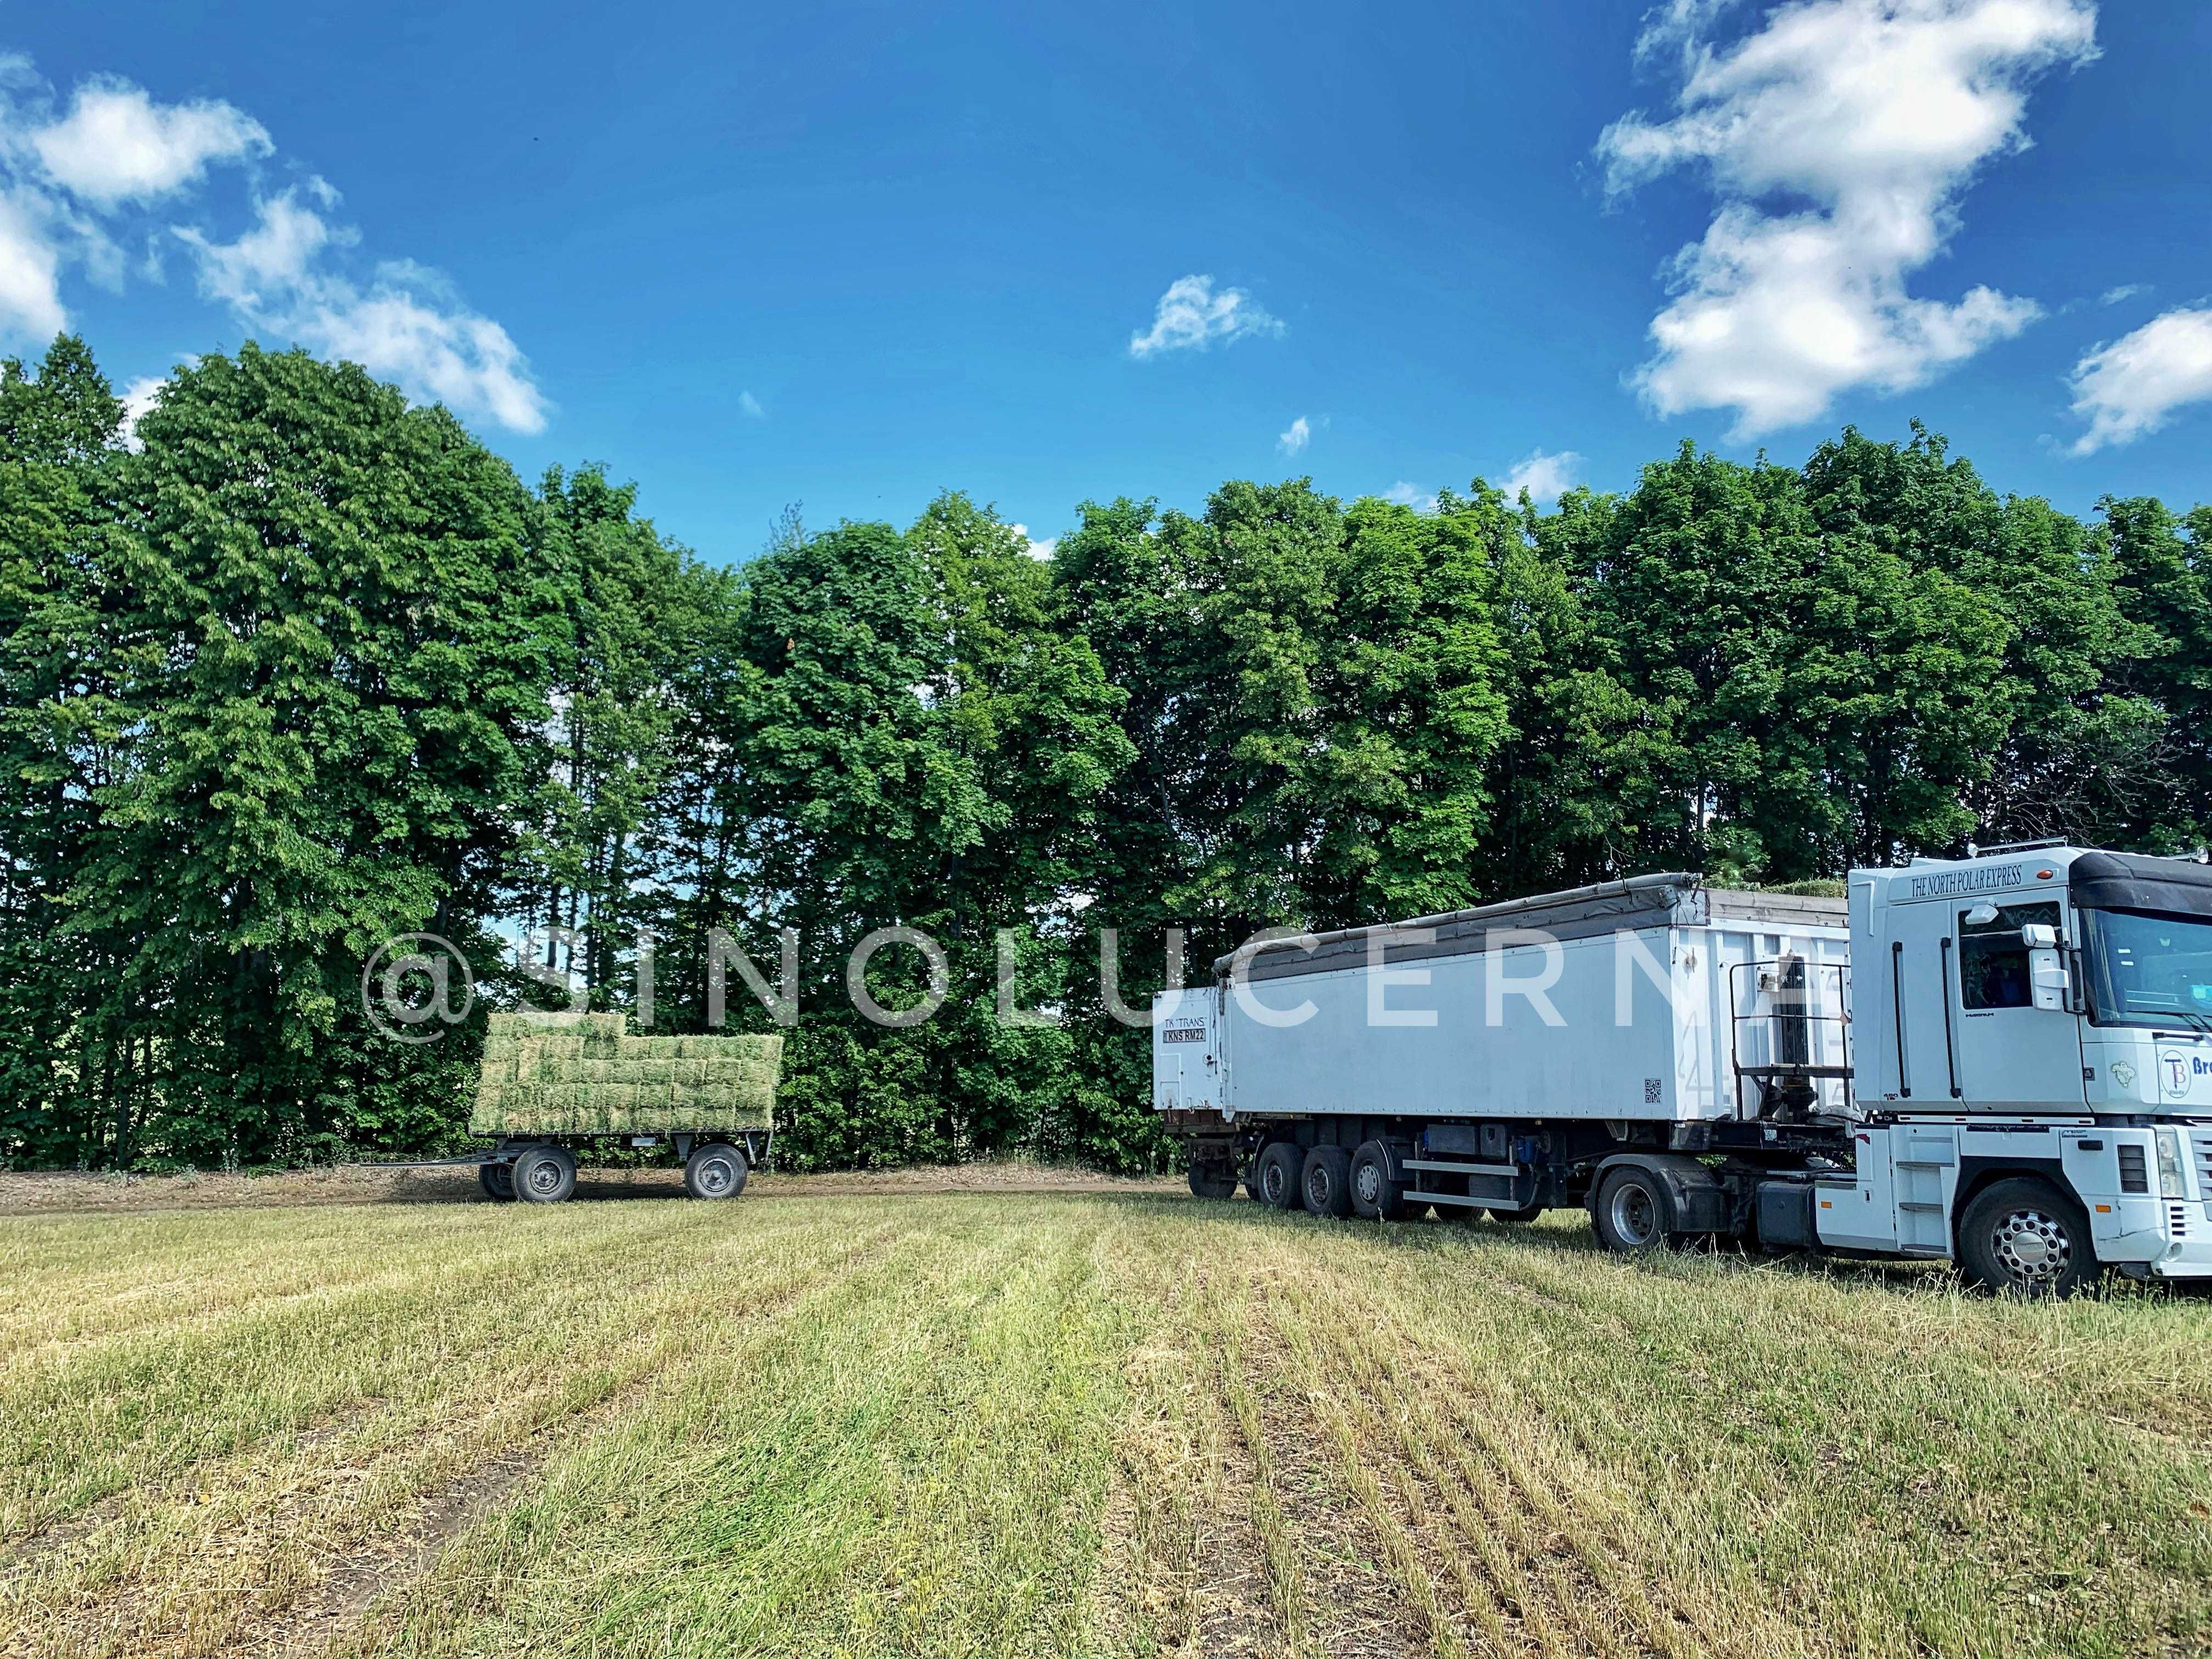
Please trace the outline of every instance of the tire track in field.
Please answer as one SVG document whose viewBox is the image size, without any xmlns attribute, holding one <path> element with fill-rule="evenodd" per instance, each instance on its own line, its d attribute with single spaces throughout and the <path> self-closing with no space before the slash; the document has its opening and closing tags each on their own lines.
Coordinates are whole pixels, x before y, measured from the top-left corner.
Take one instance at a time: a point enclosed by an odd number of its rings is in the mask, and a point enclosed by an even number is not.
<svg viewBox="0 0 2212 1659">
<path fill-rule="evenodd" d="M 1358 1282 L 1340 1271 L 1324 1276 L 1328 1300 L 1310 1325 L 1351 1375 L 1346 1398 L 1379 1431 L 1389 1429 L 1404 1464 L 1441 1496 L 1468 1560 L 1496 1590 L 1498 1611 L 1516 1613 L 1534 1652 L 1689 1659 L 1689 1655 L 1789 1653 L 1802 1648 L 1802 1635 L 1777 1608 L 1712 1600 L 1712 1586 L 1681 1583 L 1656 1559 L 1623 1504 L 1620 1471 L 1593 1453 L 1588 1425 L 1539 1395 L 1508 1389 L 1469 1352 L 1409 1325 L 1377 1285 Z M 1597 1402 L 1578 1399 L 1578 1407 L 1596 1406 L 1616 1436 L 1632 1433 Z M 1376 1401 L 1391 1401 L 1395 1422 L 1385 1424 Z"/>
<path fill-rule="evenodd" d="M 654 1364 L 595 1402 L 538 1425 L 521 1444 L 492 1455 L 420 1498 L 407 1522 L 342 1561 L 325 1576 L 308 1605 L 285 1609 L 278 1622 L 240 1638 L 228 1651 L 237 1659 L 267 1659 L 329 1650 L 356 1626 L 379 1601 L 434 1570 L 441 1556 L 462 1534 L 536 1478 L 564 1436 L 580 1437 L 634 1410 L 665 1377 L 665 1367 Z M 832 1285 L 890 1255 L 901 1241 L 896 1223 L 885 1222 L 863 1235 L 848 1249 L 760 1300 L 728 1306 L 720 1311 L 757 1322 L 780 1322 Z"/>
<path fill-rule="evenodd" d="M 10 1481 L 0 1481 L 0 1516 L 21 1508 L 36 1517 L 0 1550 L 0 1606 L 22 1568 L 127 1515 L 173 1501 L 193 1506 L 283 1477 L 286 1463 L 373 1419 L 388 1401 L 371 1393 L 333 1401 L 295 1423 L 278 1422 L 239 1436 L 228 1445 L 129 1478 L 127 1472 L 100 1496 L 72 1510 L 50 1504 L 47 1516 L 38 1516 L 35 1492 L 26 1486 L 34 1467 L 26 1461 Z M 655 1255 L 671 1248 L 671 1234 L 623 1231 L 579 1249 L 576 1239 L 552 1236 L 486 1245 L 486 1253 L 425 1267 L 378 1268 L 372 1280 L 338 1279 L 318 1291 L 341 1310 L 380 1290 L 431 1273 L 446 1283 L 408 1315 L 415 1323 L 437 1322 L 453 1306 L 484 1299 L 472 1286 L 495 1281 L 506 1294 L 550 1281 L 556 1291 L 563 1277 L 603 1280 L 611 1271 L 649 1268 Z M 64 1376 L 46 1378 L 36 1400 L 16 1395 L 10 1408 L 31 1415 L 68 1397 Z M 216 1328 L 225 1321 L 257 1328 L 273 1310 L 265 1300 L 192 1322 Z M 749 1242 L 763 1243 L 805 1231 L 801 1225 L 748 1234 Z M 186 1370 L 185 1357 L 171 1356 L 167 1370 Z M 176 1340 L 175 1328 L 151 1340 Z M 204 1413 L 220 1409 L 203 1401 L 195 1408 Z"/>
<path fill-rule="evenodd" d="M 1291 1650 L 1277 1607 L 1279 1595 L 1255 1514 L 1266 1512 L 1255 1456 L 1226 1413 L 1213 1279 L 1206 1264 L 1186 1258 L 1164 1273 L 1131 1274 L 1127 1258 L 1102 1254 L 1099 1277 L 1153 1334 L 1133 1348 L 1123 1367 L 1130 1407 L 1115 1438 L 1101 1554 L 1091 1596 L 1109 1652 L 1185 1656 L 1188 1659 L 1285 1659 Z"/>
<path fill-rule="evenodd" d="M 1247 1263 L 1187 1256 L 1152 1274 L 1131 1275 L 1131 1290 L 1153 1304 L 1180 1297 L 1175 1317 L 1187 1352 L 1184 1409 L 1207 1442 L 1205 1498 L 1194 1503 L 1186 1624 L 1178 1653 L 1393 1659 L 1432 1651 L 1423 1602 L 1427 1581 L 1407 1582 L 1404 1561 L 1334 1475 L 1322 1430 L 1284 1357 L 1280 1335 L 1266 1311 L 1273 1274 Z"/>
<path fill-rule="evenodd" d="M 680 1577 L 671 1559 L 625 1533 L 605 1547 L 629 1564 L 619 1575 L 597 1570 L 594 1529 L 626 1513 L 651 1514 L 653 1527 L 697 1516 L 704 1489 L 740 1468 L 750 1497 L 824 1547 L 828 1572 L 800 1542 L 742 1536 L 718 1522 L 720 1542 L 689 1565 L 716 1574 L 757 1620 L 766 1605 L 778 1608 L 769 1625 L 723 1632 L 734 1650 L 811 1653 L 1077 1651 L 1065 1640 L 1084 1612 L 1082 1571 L 1055 1575 L 1069 1590 L 1033 1607 L 994 1589 L 969 1599 L 957 1583 L 993 1553 L 991 1533 L 1004 1522 L 989 1488 L 963 1486 L 962 1473 L 1000 1444 L 975 1429 L 976 1388 L 988 1388 L 1006 1310 L 1052 1300 L 1034 1232 L 948 1229 L 941 1218 L 921 1220 L 889 1266 L 859 1274 L 848 1269 L 815 1298 L 810 1321 L 791 1320 L 665 1378 L 666 1395 L 626 1427 L 562 1451 L 544 1473 L 544 1492 L 513 1504 L 503 1520 L 466 1533 L 408 1589 L 385 1599 L 331 1652 L 377 1652 L 402 1635 L 465 1651 L 543 1651 L 542 1633 L 520 1648 L 514 1617 L 544 1631 L 550 1591 L 562 1630 L 591 1626 L 605 1651 L 654 1652 L 669 1626 L 643 1583 Z M 1033 1514 L 1022 1534 L 1098 1542 L 1087 1521 L 1065 1504 Z M 544 1527 L 559 1528 L 575 1574 L 551 1587 L 535 1546 Z M 967 1601 L 1008 1625 L 932 1626 Z M 1028 1638 L 994 1648 L 979 1634 L 995 1628 Z M 600 1486 L 611 1467 L 622 1471 L 622 1488 Z"/>
<path fill-rule="evenodd" d="M 1367 1503 L 1349 1474 L 1366 1474 L 1334 1455 L 1326 1394 L 1304 1385 L 1278 1327 L 1263 1304 L 1237 1356 L 1244 1362 L 1249 1403 L 1237 1413 L 1244 1437 L 1273 1492 L 1285 1536 L 1270 1554 L 1293 1564 L 1298 1584 L 1297 1607 L 1285 1609 L 1295 1653 L 1319 1653 L 1334 1659 L 1407 1659 L 1409 1655 L 1453 1651 L 1428 1574 L 1402 1547 L 1403 1524 L 1387 1510 Z"/>
<path fill-rule="evenodd" d="M 593 1358 L 601 1386 L 580 1396 L 575 1373 L 556 1373 L 520 1395 L 498 1403 L 496 1418 L 475 1425 L 474 1438 L 493 1437 L 503 1424 L 520 1437 L 402 1501 L 395 1515 L 342 1555 L 328 1538 L 314 1538 L 315 1514 L 339 1487 L 373 1492 L 380 1476 L 406 1478 L 406 1464 L 420 1449 L 414 1440 L 378 1449 L 363 1460 L 330 1467 L 310 1484 L 294 1488 L 278 1506 L 249 1510 L 227 1528 L 193 1540 L 196 1558 L 259 1565 L 258 1582 L 196 1587 L 179 1584 L 102 1585 L 85 1622 L 58 1619 L 44 1632 L 47 1644 L 19 1651 L 70 1656 L 270 1655 L 298 1651 L 303 1641 L 326 1647 L 379 1598 L 429 1570 L 447 1545 L 532 1476 L 564 1433 L 612 1419 L 644 1396 L 668 1363 L 690 1345 L 665 1326 L 649 1326 L 643 1335 Z M 754 1299 L 743 1295 L 713 1305 L 720 1316 L 779 1322 L 866 1260 L 890 1253 L 899 1224 L 887 1221 Z M 296 1558 L 339 1556 L 337 1566 L 317 1578 L 294 1567 Z M 341 1534 L 359 1510 L 342 1503 L 332 1516 Z"/>
<path fill-rule="evenodd" d="M 297 1428 L 297 1421 L 343 1412 L 350 1401 L 301 1399 L 299 1420 L 231 1429 L 226 1443 L 159 1466 L 167 1452 L 153 1441 L 164 1417 L 163 1391 L 233 1354 L 264 1362 L 274 1344 L 291 1344 L 298 1366 L 331 1365 L 329 1349 L 317 1346 L 313 1334 L 325 1324 L 356 1319 L 359 1353 L 374 1352 L 368 1330 L 380 1313 L 404 1312 L 410 1323 L 446 1328 L 455 1310 L 471 1316 L 484 1301 L 482 1286 L 497 1283 L 505 1297 L 527 1286 L 633 1267 L 670 1248 L 669 1234 L 640 1226 L 592 1237 L 580 1254 L 577 1238 L 549 1231 L 487 1242 L 475 1253 L 434 1262 L 414 1262 L 193 1320 L 173 1329 L 118 1340 L 110 1353 L 87 1352 L 82 1363 L 102 1373 L 97 1386 L 88 1386 L 70 1360 L 35 1378 L 6 1377 L 11 1410 L 71 1425 L 84 1456 L 65 1462 L 62 1445 L 48 1444 L 45 1471 L 29 1459 L 0 1476 L 0 1535 L 33 1539 L 59 1520 L 112 1497 L 123 1501 L 154 1485 L 177 1486 L 189 1469 L 223 1467 Z M 167 1410 L 166 1421 L 185 1417 L 223 1422 L 222 1402 L 203 1395 Z M 392 1310 L 378 1300 L 427 1280 L 430 1286 L 418 1303 Z M 86 1409 L 98 1406 L 110 1421 L 100 1435 L 83 1428 Z"/>
</svg>

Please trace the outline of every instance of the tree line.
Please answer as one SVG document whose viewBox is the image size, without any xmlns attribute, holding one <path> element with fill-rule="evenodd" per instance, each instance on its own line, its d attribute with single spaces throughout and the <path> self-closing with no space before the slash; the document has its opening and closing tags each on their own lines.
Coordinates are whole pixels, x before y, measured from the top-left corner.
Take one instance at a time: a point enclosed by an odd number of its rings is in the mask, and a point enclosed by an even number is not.
<svg viewBox="0 0 2212 1659">
<path fill-rule="evenodd" d="M 650 952 L 654 1029 L 703 1030 L 712 932 L 726 929 L 773 977 L 785 926 L 799 931 L 779 1157 L 799 1167 L 949 1159 L 1015 1149 L 1135 1170 L 1169 1155 L 1150 1118 L 1147 1043 L 1102 1006 L 1097 953 L 1111 929 L 1128 1001 L 1161 984 L 1174 927 L 1194 969 L 1263 926 L 1330 929 L 1668 867 L 1775 885 L 1985 842 L 2051 835 L 2164 853 L 2199 846 L 2212 823 L 2212 509 L 2107 498 L 2087 520 L 1990 487 L 1936 434 L 1880 443 L 1849 428 L 1795 466 L 1677 450 L 1619 495 L 1576 489 L 1547 511 L 1478 482 L 1424 511 L 1372 497 L 1342 503 L 1303 481 L 1224 483 L 1195 514 L 1136 497 L 1084 505 L 1048 561 L 988 507 L 947 492 L 909 526 L 783 519 L 746 563 L 714 565 L 659 535 L 629 488 L 588 466 L 526 484 L 440 407 L 415 407 L 356 368 L 248 347 L 182 368 L 133 428 L 82 342 L 64 337 L 34 365 L 0 364 L 0 1141 L 15 1164 L 103 1167 L 264 1164 L 425 1152 L 458 1140 L 486 1006 L 556 1005 L 572 981 L 600 1008 L 633 1007 L 640 950 Z M 363 966 L 385 940 L 419 931 L 452 940 L 476 972 L 478 1012 L 435 1043 L 392 1043 L 364 1013 Z M 945 945 L 952 994 L 926 1024 L 888 1030 L 854 1013 L 842 977 L 856 940 L 902 924 Z M 1054 1021 L 1009 1025 L 995 1017 L 1001 928 L 1016 929 L 1015 996 Z M 892 948 L 868 969 L 886 1006 L 914 1001 L 922 964 Z M 765 1030 L 769 1012 L 739 989 L 731 1026 Z"/>
</svg>

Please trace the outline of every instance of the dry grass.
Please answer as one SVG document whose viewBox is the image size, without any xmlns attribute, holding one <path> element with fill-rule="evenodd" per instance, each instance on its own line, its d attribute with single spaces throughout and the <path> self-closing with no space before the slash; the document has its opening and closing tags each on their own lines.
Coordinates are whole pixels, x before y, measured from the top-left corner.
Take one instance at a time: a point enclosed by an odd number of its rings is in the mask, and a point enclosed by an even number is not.
<svg viewBox="0 0 2212 1659">
<path fill-rule="evenodd" d="M 1571 1218 L 1530 1228 L 1329 1224 L 1144 1192 L 583 1203 L 552 1209 L 438 1203 L 178 1210 L 0 1218 L 0 1652 L 10 1655 L 582 1654 L 2077 1655 L 2205 1651 L 2212 1634 L 2212 1303 L 2129 1293 L 2051 1309 L 1969 1299 L 1929 1273 L 1686 1256 L 1632 1264 L 1600 1256 Z"/>
</svg>

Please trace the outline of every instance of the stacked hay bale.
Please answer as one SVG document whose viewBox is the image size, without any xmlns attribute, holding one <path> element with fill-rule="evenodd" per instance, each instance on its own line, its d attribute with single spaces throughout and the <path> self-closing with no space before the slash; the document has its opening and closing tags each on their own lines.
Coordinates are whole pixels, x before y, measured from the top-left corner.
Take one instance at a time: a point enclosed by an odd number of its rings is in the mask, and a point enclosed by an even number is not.
<svg viewBox="0 0 2212 1659">
<path fill-rule="evenodd" d="M 769 1129 L 781 1066 L 781 1036 L 629 1036 L 624 1014 L 526 1013 L 492 1013 L 470 1128 L 483 1135 L 715 1133 Z"/>
</svg>

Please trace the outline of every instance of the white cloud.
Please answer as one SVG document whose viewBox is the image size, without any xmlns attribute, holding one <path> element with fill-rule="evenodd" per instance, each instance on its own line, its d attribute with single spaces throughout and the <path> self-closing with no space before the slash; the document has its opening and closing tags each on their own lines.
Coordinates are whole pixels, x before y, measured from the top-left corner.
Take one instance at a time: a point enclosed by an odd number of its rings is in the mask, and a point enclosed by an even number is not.
<svg viewBox="0 0 2212 1659">
<path fill-rule="evenodd" d="M 1311 436 L 1311 428 L 1306 416 L 1301 416 L 1294 419 L 1288 429 L 1279 434 L 1278 442 L 1279 449 L 1285 457 L 1295 458 L 1308 447 Z"/>
<path fill-rule="evenodd" d="M 1583 458 L 1577 453 L 1570 451 L 1547 454 L 1539 447 L 1510 470 L 1503 483 L 1506 495 L 1516 500 L 1524 489 L 1536 505 L 1549 505 L 1576 483 L 1578 466 Z"/>
<path fill-rule="evenodd" d="M 167 379 L 160 377 L 142 377 L 131 381 L 120 396 L 125 410 L 120 435 L 126 447 L 135 450 L 141 447 L 135 434 L 137 422 L 155 406 L 163 390 L 168 384 Z"/>
<path fill-rule="evenodd" d="M 1674 118 L 1656 123 L 1636 111 L 1607 127 L 1596 147 L 1615 194 L 1679 167 L 1701 167 L 1720 201 L 1705 237 L 1679 251 L 1669 268 L 1673 298 L 1650 325 L 1656 351 L 1632 377 L 1646 402 L 1662 416 L 1699 408 L 1733 408 L 1739 439 L 1815 419 L 1846 389 L 1910 390 L 2039 316 L 2037 304 L 1978 284 L 1953 303 L 1912 296 L 1906 281 L 1942 253 L 1960 223 L 1955 202 L 1984 162 L 2027 146 L 2023 123 L 2028 86 L 2052 65 L 2085 64 L 2096 55 L 2092 0 L 1808 0 L 1774 8 L 1757 33 L 1723 48 L 1707 38 L 1722 6 L 1707 0 L 1675 0 L 1654 17 L 1638 48 L 1640 59 L 1674 58 L 1680 79 Z"/>
<path fill-rule="evenodd" d="M 340 194 L 319 175 L 272 196 L 256 192 L 253 225 L 227 240 L 198 222 L 170 224 L 174 240 L 159 237 L 148 205 L 190 196 L 216 162 L 251 162 L 275 153 L 269 133 L 252 118 L 224 101 L 160 104 L 145 89 L 112 76 L 94 76 L 77 87 L 65 115 L 55 116 L 56 94 L 25 58 L 0 55 L 0 338 L 40 343 L 70 325 L 62 279 L 73 268 L 120 290 L 129 273 L 159 280 L 158 250 L 136 264 L 123 254 L 123 245 L 186 246 L 194 252 L 202 293 L 228 308 L 242 325 L 327 356 L 350 358 L 418 398 L 434 398 L 521 432 L 542 430 L 548 408 L 519 349 L 499 324 L 471 310 L 438 273 L 404 259 L 378 264 L 366 278 L 351 272 L 346 256 L 360 240 L 356 229 L 330 221 Z M 139 210 L 110 235 L 107 222 Z"/>
<path fill-rule="evenodd" d="M 1151 329 L 1132 333 L 1127 348 L 1132 357 L 1145 359 L 1162 351 L 1191 348 L 1205 349 L 1216 341 L 1231 342 L 1253 335 L 1281 335 L 1285 325 L 1261 307 L 1245 291 L 1231 286 L 1215 294 L 1211 275 L 1188 275 L 1172 283 L 1158 301 Z"/>
<path fill-rule="evenodd" d="M 2074 455 L 2085 455 L 2106 446 L 2126 444 L 2166 426 L 2182 406 L 2212 399 L 2212 309 L 2179 308 L 2166 313 L 2115 342 L 2100 345 L 2079 361 L 2070 378 L 2074 412 L 2091 424 L 2070 448 Z"/>
<path fill-rule="evenodd" d="M 2101 295 L 2100 303 L 2107 306 L 2121 303 L 2129 299 L 2150 292 L 2150 284 L 2130 283 L 2116 286 L 2107 289 Z"/>
<path fill-rule="evenodd" d="M 295 313 L 289 325 L 294 338 L 327 356 L 356 362 L 376 375 L 395 379 L 413 398 L 433 398 L 463 414 L 481 414 L 514 431 L 536 434 L 546 425 L 547 404 L 532 381 L 520 351 L 498 322 L 471 313 L 448 309 L 416 293 L 380 282 L 364 294 L 340 278 L 325 278 L 304 311 Z"/>
<path fill-rule="evenodd" d="M 498 323 L 467 309 L 442 276 L 408 260 L 385 262 L 365 288 L 331 265 L 325 256 L 359 240 L 350 228 L 333 227 L 289 191 L 258 204 L 258 224 L 231 243 L 215 243 L 193 227 L 179 227 L 175 234 L 196 252 L 203 292 L 229 305 L 246 326 L 270 332 L 324 356 L 357 362 L 374 374 L 395 380 L 412 398 L 439 400 L 463 415 L 485 416 L 513 430 L 532 434 L 544 428 L 548 408 L 518 347 Z"/>
<path fill-rule="evenodd" d="M 763 405 L 752 392 L 748 390 L 741 392 L 738 402 L 739 411 L 746 417 L 755 421 L 766 419 L 766 413 Z"/>
<path fill-rule="evenodd" d="M 67 329 L 68 313 L 60 294 L 61 253 L 45 202 L 33 191 L 0 190 L 0 339 L 19 337 L 42 342 Z"/>
<path fill-rule="evenodd" d="M 103 208 L 169 195 L 202 179 L 210 163 L 269 155 L 274 147 L 261 125 L 227 102 L 203 100 L 168 106 L 156 104 L 144 89 L 113 77 L 95 76 L 78 87 L 67 117 L 30 133 L 29 139 L 51 180 L 80 198 Z"/>
<path fill-rule="evenodd" d="M 194 249 L 198 258 L 201 285 L 205 293 L 248 313 L 263 308 L 311 281 L 311 272 L 324 249 L 336 241 L 343 244 L 358 240 L 351 231 L 333 229 L 319 214 L 301 205 L 290 190 L 258 204 L 258 225 L 231 243 L 217 245 L 195 227 L 176 227 L 174 235 Z"/>
<path fill-rule="evenodd" d="M 1436 494 L 1424 491 L 1417 485 L 1410 482 L 1401 480 L 1382 493 L 1383 499 L 1412 507 L 1416 513 L 1425 515 L 1435 513 L 1439 501 Z"/>
<path fill-rule="evenodd" d="M 1040 540 L 1030 538 L 1026 525 L 1018 523 L 1010 526 L 1012 533 L 1024 541 L 1028 556 L 1033 559 L 1048 562 L 1053 557 L 1056 550 L 1056 538 Z"/>
</svg>

